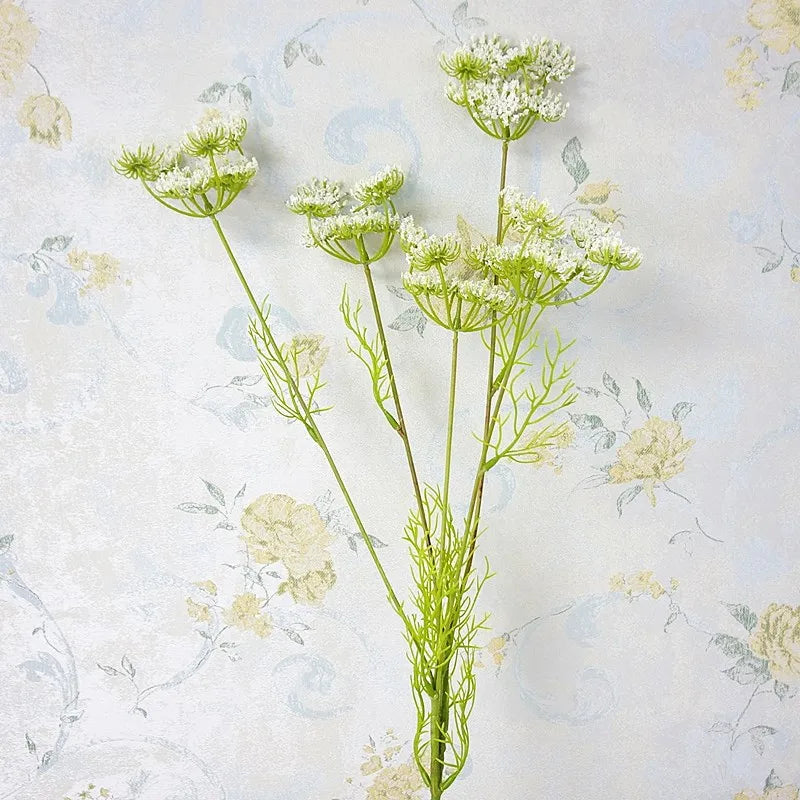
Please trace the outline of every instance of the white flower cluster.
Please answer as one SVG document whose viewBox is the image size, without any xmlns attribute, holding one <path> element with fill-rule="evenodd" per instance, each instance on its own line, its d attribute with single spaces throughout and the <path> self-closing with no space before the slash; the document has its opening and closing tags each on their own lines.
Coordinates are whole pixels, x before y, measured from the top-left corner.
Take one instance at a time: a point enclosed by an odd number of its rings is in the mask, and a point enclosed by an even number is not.
<svg viewBox="0 0 800 800">
<path fill-rule="evenodd" d="M 415 299 L 423 311 L 438 324 L 450 329 L 469 331 L 479 330 L 491 324 L 492 314 L 508 314 L 517 303 L 513 293 L 474 273 L 467 273 L 455 268 L 444 268 L 433 272 L 406 272 L 403 276 L 403 286 Z"/>
<path fill-rule="evenodd" d="M 120 175 L 144 181 L 151 193 L 163 204 L 175 211 L 197 217 L 213 216 L 228 207 L 236 197 L 250 182 L 258 171 L 257 159 L 244 156 L 240 145 L 248 127 L 244 117 L 233 114 L 224 114 L 218 110 L 208 110 L 195 127 L 185 133 L 177 147 L 157 148 L 153 145 L 132 150 L 124 148 L 113 166 Z M 180 203 L 167 202 L 177 199 Z"/>
<path fill-rule="evenodd" d="M 323 218 L 316 221 L 313 230 L 313 234 L 307 234 L 304 238 L 304 243 L 310 247 L 318 246 L 320 242 L 326 244 L 351 240 L 372 233 L 392 233 L 397 229 L 399 222 L 397 215 L 387 214 L 371 209 L 363 209 L 356 211 Z"/>
<path fill-rule="evenodd" d="M 405 215 L 401 221 L 398 230 L 401 246 L 406 253 L 410 253 L 420 246 L 428 237 L 427 232 L 415 223 L 412 215 Z"/>
<path fill-rule="evenodd" d="M 503 207 L 503 213 L 508 219 L 512 227 L 519 233 L 525 235 L 534 234 L 540 238 L 555 239 L 563 235 L 565 228 L 564 220 L 551 208 L 547 200 L 540 200 L 533 196 L 526 196 L 517 187 L 507 187 L 502 191 Z"/>
<path fill-rule="evenodd" d="M 571 227 L 570 232 L 577 245 L 586 251 L 587 259 L 603 267 L 613 268 L 625 271 L 637 268 L 641 263 L 641 253 L 637 248 L 623 244 L 619 232 L 612 230 L 610 225 L 600 222 L 593 218 L 584 217 L 575 221 Z"/>
<path fill-rule="evenodd" d="M 555 275 L 561 282 L 570 280 L 581 271 L 583 259 L 571 249 L 563 246 L 558 242 L 535 238 L 522 244 L 510 245 L 484 244 L 474 250 L 470 259 L 482 266 L 486 271 L 493 273 L 510 284 L 521 295 L 528 296 L 542 278 Z"/>
<path fill-rule="evenodd" d="M 585 249 L 589 249 L 593 242 L 611 233 L 611 226 L 607 223 L 602 222 L 593 217 L 587 216 L 580 216 L 573 221 L 570 227 L 570 234 L 578 246 Z"/>
<path fill-rule="evenodd" d="M 351 190 L 352 196 L 361 203 L 373 205 L 381 205 L 400 190 L 404 182 L 404 174 L 398 166 L 386 166 L 377 173 L 356 183 Z"/>
<path fill-rule="evenodd" d="M 315 178 L 300 186 L 287 200 L 287 207 L 293 212 L 307 217 L 307 230 L 302 236 L 303 244 L 308 247 L 319 247 L 332 256 L 352 264 L 372 263 L 386 254 L 400 225 L 391 197 L 399 191 L 404 182 L 403 172 L 398 166 L 387 166 L 375 174 L 356 183 L 348 194 L 340 183 L 326 178 Z M 370 253 L 375 241 L 367 242 L 363 237 L 369 234 L 382 234 L 383 238 Z M 350 241 L 355 246 L 349 249 L 344 245 Z"/>
<path fill-rule="evenodd" d="M 290 196 L 287 202 L 287 206 L 293 213 L 321 218 L 328 217 L 338 214 L 344 206 L 347 196 L 340 183 L 326 178 L 322 179 L 314 178 L 308 182 L 298 187 L 295 193 Z"/>
<path fill-rule="evenodd" d="M 520 48 L 524 53 L 529 54 L 531 59 L 530 72 L 540 80 L 544 82 L 562 82 L 574 72 L 576 64 L 576 60 L 570 48 L 557 40 L 552 40 L 542 37 L 537 40 L 527 40 L 522 42 Z"/>
<path fill-rule="evenodd" d="M 209 109 L 195 127 L 185 133 L 180 144 L 180 149 L 188 155 L 199 157 L 226 153 L 238 149 L 243 139 L 247 129 L 247 122 L 245 117 L 232 113 L 224 113 L 217 109 Z"/>
<path fill-rule="evenodd" d="M 507 128 L 513 128 L 532 117 L 548 122 L 557 122 L 565 116 L 569 104 L 564 102 L 561 94 L 527 87 L 519 79 L 505 80 L 497 78 L 490 80 L 473 81 L 464 86 L 451 82 L 446 89 L 448 99 L 459 105 L 467 105 L 482 121 L 499 123 Z"/>
<path fill-rule="evenodd" d="M 441 65 L 445 72 L 457 80 L 447 86 L 446 92 L 449 99 L 458 105 L 466 107 L 476 123 L 488 134 L 501 139 L 517 139 L 524 135 L 537 120 L 552 122 L 562 119 L 568 107 L 560 95 L 546 89 L 547 83 L 565 80 L 575 68 L 575 59 L 570 49 L 559 42 L 544 38 L 524 41 L 518 46 L 512 46 L 508 41 L 497 36 L 483 35 L 472 39 L 470 43 L 441 58 Z"/>
<path fill-rule="evenodd" d="M 175 166 L 161 173 L 153 184 L 154 191 L 161 196 L 171 198 L 186 198 L 205 193 L 212 189 L 227 189 L 238 192 L 252 180 L 258 170 L 258 164 L 255 158 L 238 158 L 222 157 L 216 165 L 216 171 L 208 162 L 201 162 L 191 166 Z"/>
<path fill-rule="evenodd" d="M 482 34 L 473 37 L 464 47 L 459 49 L 463 52 L 472 56 L 477 59 L 486 63 L 491 71 L 500 72 L 506 70 L 509 60 L 516 53 L 516 49 L 511 47 L 510 42 L 496 34 Z"/>
<path fill-rule="evenodd" d="M 410 214 L 402 219 L 398 230 L 401 246 L 406 255 L 410 270 L 423 272 L 435 268 L 441 269 L 454 263 L 461 253 L 460 245 L 455 236 L 451 235 L 440 236 L 428 234 L 424 229 L 417 225 Z"/>
<path fill-rule="evenodd" d="M 605 266 L 624 271 L 635 269 L 641 264 L 641 255 L 639 249 L 632 246 L 625 245 L 616 231 L 595 240 L 587 251 L 587 257 L 598 265 Z"/>
</svg>

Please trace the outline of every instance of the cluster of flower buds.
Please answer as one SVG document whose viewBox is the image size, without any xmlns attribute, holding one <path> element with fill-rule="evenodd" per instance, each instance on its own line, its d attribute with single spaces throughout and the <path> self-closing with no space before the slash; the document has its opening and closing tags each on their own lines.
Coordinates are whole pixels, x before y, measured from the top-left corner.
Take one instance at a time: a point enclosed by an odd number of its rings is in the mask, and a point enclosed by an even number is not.
<svg viewBox="0 0 800 800">
<path fill-rule="evenodd" d="M 607 224 L 590 217 L 579 217 L 570 223 L 552 210 L 548 203 L 523 194 L 517 189 L 510 187 L 503 191 L 503 213 L 502 244 L 484 243 L 470 249 L 466 259 L 472 266 L 498 278 L 520 301 L 544 305 L 559 305 L 587 295 L 586 291 L 576 296 L 568 292 L 568 285 L 576 279 L 594 291 L 606 278 L 612 269 L 631 270 L 639 266 L 642 260 L 638 250 L 623 243 L 618 233 Z"/>
<path fill-rule="evenodd" d="M 237 115 L 226 115 L 215 109 L 208 111 L 194 128 L 184 134 L 177 148 L 158 150 L 155 146 L 139 147 L 135 150 L 124 148 L 114 164 L 115 170 L 125 177 L 141 181 L 152 196 L 171 210 L 191 217 L 211 217 L 224 210 L 252 180 L 259 168 L 255 158 L 246 158 L 240 146 L 247 130 L 246 119 Z"/>
<path fill-rule="evenodd" d="M 351 264 L 368 264 L 377 261 L 388 252 L 400 224 L 393 199 L 404 183 L 404 173 L 396 166 L 387 166 L 374 175 L 360 181 L 347 192 L 339 183 L 326 178 L 315 178 L 297 188 L 287 201 L 289 211 L 307 217 L 307 231 L 303 240 L 307 247 L 318 247 L 330 255 Z"/>
<path fill-rule="evenodd" d="M 513 310 L 516 302 L 514 295 L 486 277 L 485 273 L 468 263 L 462 256 L 462 248 L 454 236 L 430 236 L 408 216 L 401 223 L 399 233 L 401 245 L 407 257 L 409 269 L 403 276 L 403 284 L 425 314 L 437 324 L 447 329 L 466 332 L 483 330 L 493 324 L 497 317 L 504 317 Z"/>
<path fill-rule="evenodd" d="M 580 299 L 595 291 L 614 269 L 631 270 L 639 266 L 641 258 L 638 250 L 623 243 L 618 233 L 592 217 L 580 217 L 569 221 L 552 210 L 548 203 L 509 187 L 503 191 L 501 243 L 461 241 L 454 236 L 431 236 L 408 216 L 402 220 L 398 232 L 401 245 L 406 254 L 409 269 L 402 282 L 428 317 L 443 327 L 458 330 L 481 330 L 521 305 L 560 305 Z M 577 281 L 589 288 L 577 293 L 570 292 L 569 285 Z"/>
<path fill-rule="evenodd" d="M 440 62 L 444 71 L 454 79 L 447 85 L 447 96 L 454 103 L 465 108 L 479 128 L 489 135 L 507 141 L 519 139 L 529 131 L 536 121 L 554 122 L 563 119 L 567 106 L 560 95 L 546 88 L 550 82 L 563 82 L 575 69 L 575 59 L 570 49 L 559 42 L 545 38 L 523 41 L 516 46 L 498 36 L 481 35 L 472 39 L 470 43 L 441 58 Z"/>
</svg>

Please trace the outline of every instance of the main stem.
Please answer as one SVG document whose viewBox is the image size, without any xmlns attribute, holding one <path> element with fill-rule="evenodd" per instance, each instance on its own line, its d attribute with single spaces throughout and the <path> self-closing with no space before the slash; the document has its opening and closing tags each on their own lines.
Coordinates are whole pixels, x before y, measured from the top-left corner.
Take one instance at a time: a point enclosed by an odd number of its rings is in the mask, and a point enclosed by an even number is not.
<svg viewBox="0 0 800 800">
<path fill-rule="evenodd" d="M 442 784 L 445 752 L 447 743 L 446 739 L 450 710 L 449 685 L 452 638 L 449 633 L 445 633 L 445 651 L 442 655 L 441 662 L 435 669 L 434 684 L 434 692 L 431 704 L 431 743 L 430 778 L 431 800 L 439 800 L 443 792 Z M 449 498 L 457 380 L 459 331 L 453 330 L 449 394 L 444 467 L 444 481 L 442 499 L 442 512 L 446 517 L 449 512 Z M 448 627 L 450 609 L 446 606 L 447 594 L 441 600 L 439 627 Z M 445 537 L 446 519 L 442 525 L 441 535 Z M 442 564 L 438 574 L 442 576 L 446 567 Z"/>
<path fill-rule="evenodd" d="M 307 418 L 316 442 L 320 447 L 375 565 L 388 594 L 390 602 L 407 627 L 408 621 L 375 550 L 341 474 L 308 406 L 303 398 L 299 388 L 283 358 L 278 358 L 284 371 L 288 386 Z M 274 354 L 280 355 L 281 351 L 264 316 L 261 306 L 257 301 L 234 255 L 216 216 L 211 214 L 210 219 L 222 243 L 226 253 L 260 323 L 268 344 Z"/>
<path fill-rule="evenodd" d="M 386 364 L 388 378 L 399 425 L 397 431 L 403 441 L 406 458 L 421 521 L 426 534 L 426 541 L 430 547 L 430 534 L 420 485 L 411 448 L 410 441 L 403 413 L 383 324 L 369 261 L 364 260 L 363 265 L 379 338 Z"/>
<path fill-rule="evenodd" d="M 496 391 L 495 382 L 495 367 L 497 340 L 497 328 L 496 321 L 491 325 L 489 348 L 490 352 L 487 373 L 483 434 L 483 443 L 467 515 L 465 531 L 471 538 L 470 551 L 467 563 L 466 573 L 468 576 L 472 563 L 475 543 L 480 515 L 486 470 L 485 470 L 489 446 L 489 442 L 493 427 L 493 399 Z M 502 143 L 502 152 L 497 214 L 496 243 L 501 244 L 503 236 L 503 198 L 502 193 L 506 184 L 507 163 L 509 142 L 504 139 Z"/>
</svg>

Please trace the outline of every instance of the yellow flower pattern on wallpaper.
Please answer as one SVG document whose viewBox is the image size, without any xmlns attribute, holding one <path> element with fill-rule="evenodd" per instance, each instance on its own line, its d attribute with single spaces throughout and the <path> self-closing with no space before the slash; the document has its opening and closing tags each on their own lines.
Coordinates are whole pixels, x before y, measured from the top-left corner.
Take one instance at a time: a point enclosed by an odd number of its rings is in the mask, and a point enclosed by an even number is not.
<svg viewBox="0 0 800 800">
<path fill-rule="evenodd" d="M 114 796 L 109 789 L 97 786 L 91 782 L 85 789 L 80 791 L 72 797 L 64 797 L 64 800 L 114 800 Z"/>
<path fill-rule="evenodd" d="M 734 91 L 737 104 L 746 111 L 752 111 L 762 104 L 762 92 L 768 85 L 775 71 L 784 72 L 780 94 L 800 96 L 800 59 L 783 66 L 776 66 L 770 59 L 771 54 L 786 56 L 791 51 L 800 50 L 800 0 L 751 0 L 746 15 L 747 22 L 757 31 L 753 35 L 734 35 L 727 44 L 731 48 L 740 48 L 736 56 L 735 65 L 725 70 L 725 82 Z"/>
<path fill-rule="evenodd" d="M 47 94 L 29 96 L 24 102 L 18 113 L 18 120 L 22 126 L 28 128 L 31 140 L 45 144 L 53 148 L 60 148 L 63 141 L 69 141 L 72 137 L 72 123 L 70 114 L 63 102 L 57 98 Z"/>
<path fill-rule="evenodd" d="M 797 785 L 784 783 L 773 768 L 766 780 L 762 790 L 757 790 L 747 789 L 737 793 L 732 800 L 800 800 L 800 789 Z"/>
<path fill-rule="evenodd" d="M 767 789 L 763 792 L 747 790 L 737 793 L 732 800 L 797 800 L 800 796 L 800 790 L 795 786 L 790 785 Z"/>
<path fill-rule="evenodd" d="M 800 2 L 796 0 L 752 0 L 747 16 L 748 21 L 752 26 L 760 31 L 759 37 L 764 46 L 774 50 L 781 54 L 787 54 L 792 47 L 800 49 Z"/>
<path fill-rule="evenodd" d="M 663 583 L 655 579 L 653 570 L 643 570 L 627 575 L 618 572 L 610 580 L 610 591 L 621 593 L 630 600 L 646 595 L 656 600 L 668 593 Z M 671 578 L 669 582 L 669 591 L 674 592 L 679 586 L 678 578 Z"/>
<path fill-rule="evenodd" d="M 288 344 L 288 350 L 290 361 L 295 365 L 298 377 L 307 377 L 319 372 L 327 360 L 329 349 L 324 343 L 324 336 L 320 334 L 312 334 L 305 333 L 294 335 Z"/>
<path fill-rule="evenodd" d="M 39 69 L 30 61 L 39 33 L 25 9 L 19 4 L 10 0 L 0 0 L 0 92 L 7 95 L 13 92 L 16 82 L 27 65 L 43 86 L 46 92 L 29 95 L 23 102 L 17 114 L 18 123 L 28 129 L 30 140 L 59 149 L 63 143 L 72 139 L 72 122 L 70 114 L 64 102 L 51 94 L 47 80 Z"/>
<path fill-rule="evenodd" d="M 800 685 L 800 606 L 773 603 L 761 614 L 756 628 L 751 635 L 749 643 L 751 651 L 768 662 L 770 672 L 775 679 L 789 684 Z"/>
<path fill-rule="evenodd" d="M 370 736 L 368 744 L 363 747 L 363 758 L 357 778 L 348 778 L 347 782 L 357 793 L 352 796 L 354 800 L 423 800 L 424 783 L 416 766 L 408 754 L 408 742 L 402 741 L 392 728 L 378 742 Z"/>
<path fill-rule="evenodd" d="M 640 481 L 643 488 L 652 506 L 656 505 L 655 485 L 662 484 L 684 471 L 685 456 L 695 441 L 684 439 L 680 423 L 674 420 L 664 420 L 658 417 L 650 417 L 641 428 L 634 429 L 628 441 L 617 451 L 617 460 L 608 470 L 610 483 L 622 484 Z"/>
<path fill-rule="evenodd" d="M 594 488 L 607 484 L 628 485 L 617 498 L 617 510 L 621 517 L 625 506 L 643 492 L 653 508 L 658 504 L 656 490 L 663 491 L 689 502 L 688 498 L 672 488 L 668 482 L 684 472 L 687 457 L 695 441 L 684 436 L 683 423 L 695 405 L 682 400 L 673 406 L 670 420 L 652 413 L 653 405 L 650 393 L 639 379 L 635 379 L 637 405 L 645 419 L 633 428 L 634 410 L 628 404 L 621 386 L 608 372 L 603 372 L 601 389 L 591 385 L 577 386 L 578 391 L 594 399 L 595 403 L 604 402 L 608 409 L 602 416 L 593 409 L 587 413 L 569 414 L 573 425 L 583 441 L 591 442 L 595 453 L 603 454 L 617 446 L 615 460 L 597 468 L 595 474 L 580 483 L 583 488 Z M 611 413 L 616 420 L 609 425 L 605 421 Z"/>
<path fill-rule="evenodd" d="M 742 603 L 724 603 L 730 616 L 741 628 L 733 633 L 726 630 L 710 635 L 704 625 L 692 619 L 684 610 L 679 599 L 679 581 L 674 577 L 667 583 L 657 579 L 650 569 L 628 574 L 618 573 L 610 578 L 610 589 L 632 601 L 647 598 L 668 603 L 668 613 L 663 628 L 665 632 L 678 622 L 702 637 L 708 648 L 713 648 L 732 662 L 720 671 L 722 676 L 749 691 L 738 714 L 732 719 L 718 719 L 709 726 L 708 733 L 726 736 L 729 751 L 733 751 L 747 741 L 760 756 L 765 753 L 770 739 L 779 732 L 773 724 L 753 723 L 750 718 L 759 700 L 763 704 L 768 697 L 783 703 L 796 697 L 800 691 L 800 608 L 772 602 L 760 616 Z M 767 786 L 775 789 L 780 785 L 772 774 Z M 743 628 L 747 636 L 740 633 Z"/>
<path fill-rule="evenodd" d="M 241 525 L 244 532 L 242 538 L 255 561 L 261 564 L 271 564 L 280 560 L 293 578 L 323 570 L 330 565 L 330 554 L 327 548 L 332 543 L 332 539 L 317 509 L 311 505 L 299 503 L 289 496 L 268 494 L 260 497 L 245 508 L 242 516 Z"/>
<path fill-rule="evenodd" d="M 230 607 L 223 615 L 224 620 L 231 626 L 247 631 L 251 631 L 260 638 L 266 638 L 272 632 L 273 626 L 271 618 L 262 611 L 267 602 L 260 600 L 253 592 L 246 592 L 235 597 Z"/>
<path fill-rule="evenodd" d="M 31 55 L 38 35 L 38 31 L 23 8 L 10 0 L 4 0 L 0 5 L 0 86 L 5 94 L 9 94 L 13 87 L 13 82 L 22 71 Z"/>
<path fill-rule="evenodd" d="M 102 291 L 120 280 L 120 261 L 108 253 L 90 253 L 85 250 L 74 248 L 67 253 L 67 263 L 78 273 L 83 275 L 84 281 L 79 290 L 81 295 L 86 295 L 93 289 Z M 126 284 L 130 286 L 130 280 L 126 280 Z"/>
</svg>

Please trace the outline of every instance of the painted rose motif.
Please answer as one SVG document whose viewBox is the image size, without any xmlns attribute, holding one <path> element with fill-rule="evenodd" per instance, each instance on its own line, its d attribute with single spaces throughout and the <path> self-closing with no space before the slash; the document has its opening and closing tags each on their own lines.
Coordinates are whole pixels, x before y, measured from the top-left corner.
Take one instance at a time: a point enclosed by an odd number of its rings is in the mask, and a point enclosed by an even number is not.
<svg viewBox="0 0 800 800">
<path fill-rule="evenodd" d="M 577 198 L 578 202 L 585 205 L 590 204 L 603 205 L 608 199 L 612 192 L 618 190 L 619 186 L 608 179 L 598 182 L 584 184 L 582 188 L 582 192 Z"/>
<path fill-rule="evenodd" d="M 26 12 L 14 2 L 0 2 L 0 92 L 7 94 L 12 89 L 13 81 L 28 61 L 38 36 L 38 30 L 31 22 Z"/>
<path fill-rule="evenodd" d="M 771 603 L 760 617 L 757 626 L 753 632 L 749 642 L 751 650 L 758 656 L 768 661 L 770 672 L 775 679 L 791 684 L 800 684 L 800 606 L 795 607 L 785 604 Z"/>
<path fill-rule="evenodd" d="M 61 147 L 62 142 L 71 140 L 72 134 L 72 124 L 69 112 L 61 100 L 49 94 L 42 94 L 29 97 L 25 100 L 18 113 L 18 122 L 29 129 L 30 139 L 57 149 Z"/>
<path fill-rule="evenodd" d="M 748 13 L 748 22 L 754 27 L 761 30 L 760 39 L 764 45 L 782 54 L 786 54 L 792 47 L 800 48 L 800 0 L 753 0 Z"/>
<path fill-rule="evenodd" d="M 278 593 L 288 593 L 296 603 L 319 606 L 328 591 L 336 583 L 336 576 L 331 562 L 327 562 L 322 570 L 315 570 L 300 576 L 291 576 L 279 586 Z"/>
<path fill-rule="evenodd" d="M 418 793 L 425 787 L 416 765 L 412 763 L 402 763 L 400 764 L 387 766 L 375 774 L 375 778 L 367 791 L 367 800 L 419 800 Z"/>
<path fill-rule="evenodd" d="M 271 618 L 267 614 L 262 613 L 261 602 L 255 594 L 248 592 L 235 597 L 230 608 L 224 612 L 223 617 L 226 623 L 242 630 L 251 631 L 261 638 L 266 638 L 272 631 L 273 627 Z"/>
<path fill-rule="evenodd" d="M 258 498 L 245 508 L 241 521 L 241 526 L 245 532 L 242 537 L 254 561 L 263 564 L 270 564 L 279 561 L 283 563 L 291 577 L 300 577 L 315 571 L 323 571 L 330 563 L 330 555 L 327 548 L 333 540 L 315 506 L 299 503 L 289 496 L 267 494 Z"/>
<path fill-rule="evenodd" d="M 611 483 L 626 483 L 634 481 L 642 481 L 643 487 L 652 505 L 656 505 L 654 486 L 675 476 L 683 471 L 686 454 L 695 441 L 683 438 L 681 426 L 677 421 L 667 420 L 657 417 L 650 417 L 642 427 L 633 431 L 629 440 L 618 450 L 616 463 L 609 468 L 609 479 Z"/>
<path fill-rule="evenodd" d="M 81 295 L 88 294 L 92 288 L 102 291 L 117 281 L 120 276 L 120 261 L 108 253 L 93 253 L 73 247 L 67 254 L 67 261 L 72 269 L 85 275 L 86 283 L 80 290 Z"/>
<path fill-rule="evenodd" d="M 298 377 L 305 377 L 318 373 L 327 359 L 329 348 L 323 344 L 325 338 L 320 334 L 296 334 L 287 345 L 290 358 L 295 365 Z"/>
</svg>

